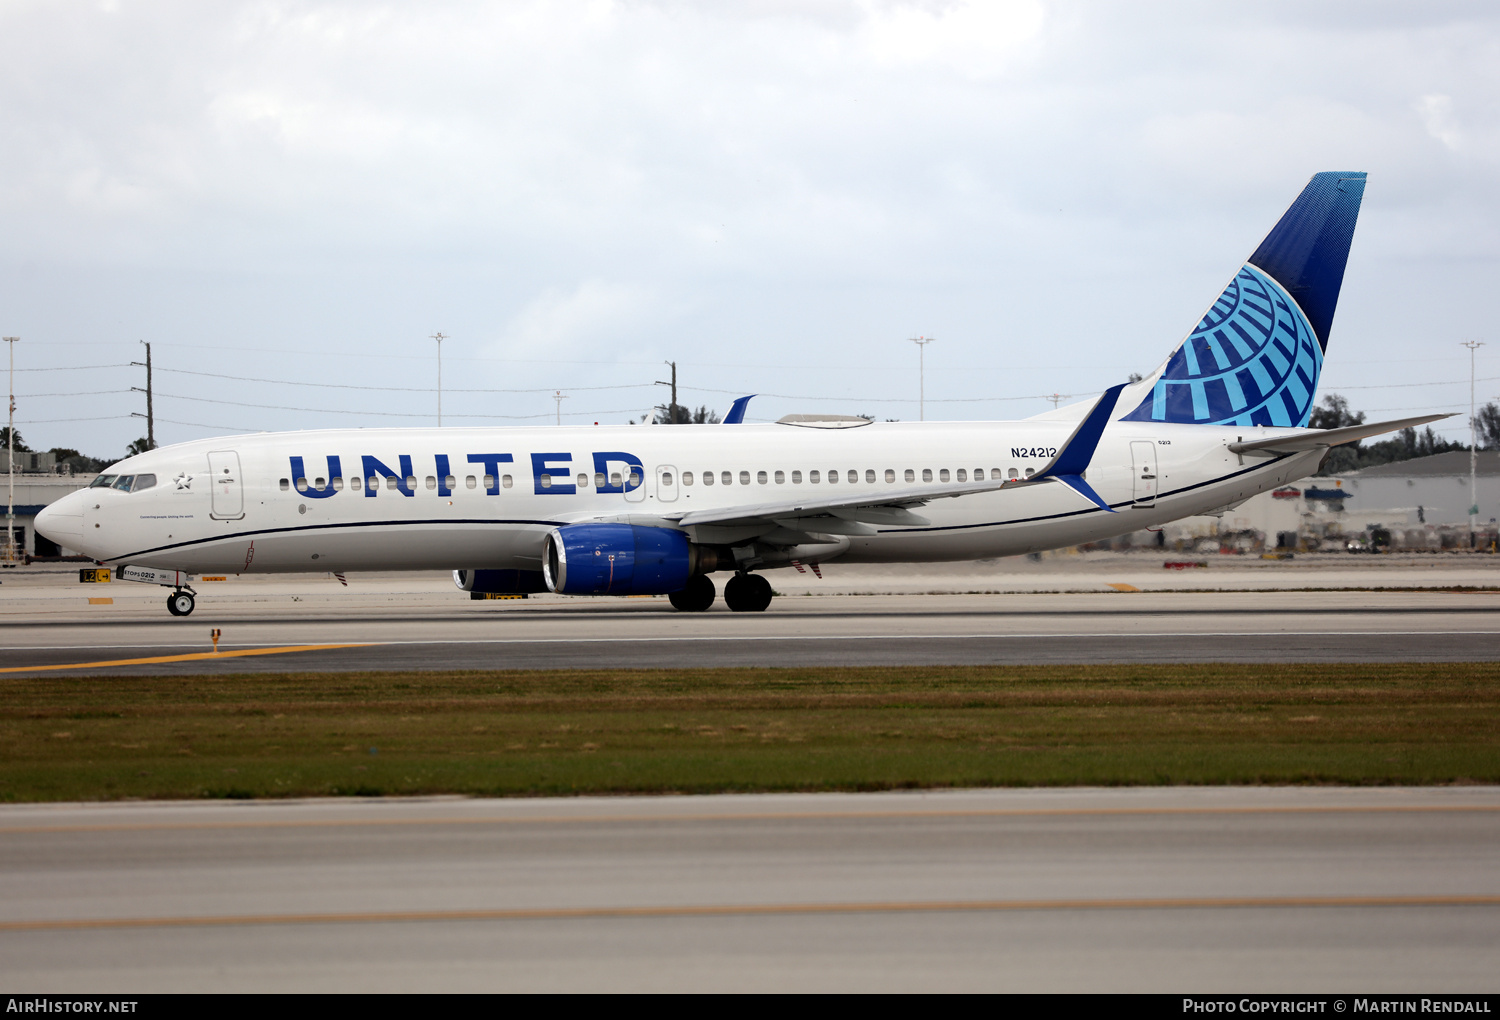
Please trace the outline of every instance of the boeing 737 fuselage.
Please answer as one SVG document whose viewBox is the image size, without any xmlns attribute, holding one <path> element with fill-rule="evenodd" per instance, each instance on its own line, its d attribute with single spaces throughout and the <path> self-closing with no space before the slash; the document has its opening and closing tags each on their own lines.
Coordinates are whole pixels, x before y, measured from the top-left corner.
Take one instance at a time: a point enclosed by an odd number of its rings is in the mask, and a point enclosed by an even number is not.
<svg viewBox="0 0 1500 1020">
<path fill-rule="evenodd" d="M 460 586 L 481 593 L 668 594 L 679 609 L 706 610 L 717 594 L 709 574 L 732 571 L 724 596 L 732 610 L 764 610 L 772 595 L 758 569 L 795 563 L 943 561 L 1010 555 L 1097 540 L 1224 508 L 1314 472 L 1331 446 L 1442 417 L 1432 416 L 1331 431 L 1306 428 L 1364 183 L 1364 174 L 1317 175 L 1184 341 L 1155 373 L 1072 410 L 1017 422 L 876 423 L 861 418 L 792 416 L 770 424 L 742 425 L 743 404 L 721 425 L 552 428 L 339 430 L 249 435 L 181 444 L 130 457 L 39 514 L 36 527 L 50 539 L 117 567 L 133 567 L 176 588 L 168 607 L 179 616 L 193 610 L 189 573 L 452 569 Z"/>
</svg>

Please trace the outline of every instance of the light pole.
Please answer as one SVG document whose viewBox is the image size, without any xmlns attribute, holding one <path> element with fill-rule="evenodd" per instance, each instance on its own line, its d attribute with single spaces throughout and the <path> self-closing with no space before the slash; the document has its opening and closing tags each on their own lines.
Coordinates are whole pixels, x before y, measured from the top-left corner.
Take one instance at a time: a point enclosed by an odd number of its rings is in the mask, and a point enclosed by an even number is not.
<svg viewBox="0 0 1500 1020">
<path fill-rule="evenodd" d="M 567 395 L 562 394 L 559 390 L 554 392 L 554 399 L 556 403 L 556 422 L 560 427 L 561 421 L 560 409 L 562 400 L 567 399 Z"/>
<path fill-rule="evenodd" d="M 1485 346 L 1483 341 L 1466 341 L 1461 344 L 1471 351 L 1471 410 L 1470 419 L 1471 441 L 1470 457 L 1471 497 L 1469 512 L 1469 529 L 1471 550 L 1475 545 L 1475 529 L 1478 512 L 1476 476 L 1477 472 L 1477 432 L 1475 418 L 1475 353 L 1480 346 Z"/>
<path fill-rule="evenodd" d="M 14 344 L 19 341 L 19 337 L 3 337 L 4 341 L 9 345 L 9 385 L 7 446 L 9 459 L 8 476 L 8 499 L 6 519 L 7 529 L 6 559 L 13 562 L 15 558 L 14 509 L 14 459 L 15 445 L 14 412 L 16 407 L 14 393 Z"/>
<path fill-rule="evenodd" d="M 934 342 L 935 338 L 918 337 L 920 338 L 911 338 L 911 342 L 918 345 L 919 349 L 919 420 L 925 420 L 925 345 Z"/>
<path fill-rule="evenodd" d="M 439 429 L 442 425 L 442 411 L 441 407 L 442 387 L 441 354 L 441 343 L 447 337 L 439 331 L 429 337 L 437 342 L 437 422 Z"/>
</svg>

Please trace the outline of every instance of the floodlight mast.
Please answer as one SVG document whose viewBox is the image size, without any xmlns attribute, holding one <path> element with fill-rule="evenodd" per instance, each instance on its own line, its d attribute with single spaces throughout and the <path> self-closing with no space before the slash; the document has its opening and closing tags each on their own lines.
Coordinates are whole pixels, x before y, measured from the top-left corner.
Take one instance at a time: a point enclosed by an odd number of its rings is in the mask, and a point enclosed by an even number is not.
<svg viewBox="0 0 1500 1020">
<path fill-rule="evenodd" d="M 20 337 L 4 337 L 3 339 L 9 346 L 8 426 L 7 445 L 9 461 L 8 470 L 8 498 L 6 520 L 7 530 L 6 559 L 10 562 L 15 562 L 14 495 L 14 455 L 16 442 L 15 438 L 14 413 L 16 406 L 14 392 L 14 348 Z"/>
<path fill-rule="evenodd" d="M 442 377 L 441 344 L 443 340 L 449 338 L 439 331 L 429 337 L 437 342 L 437 427 L 442 428 Z"/>
<path fill-rule="evenodd" d="M 918 345 L 919 349 L 919 421 L 925 420 L 925 346 L 933 342 L 936 338 L 918 337 L 920 338 L 911 338 L 910 342 Z"/>
<path fill-rule="evenodd" d="M 1477 430 L 1475 416 L 1475 355 L 1478 347 L 1485 346 L 1483 341 L 1464 341 L 1461 345 L 1469 348 L 1471 355 L 1471 403 L 1470 426 L 1471 433 L 1470 452 L 1471 497 L 1469 511 L 1469 533 L 1471 549 L 1475 547 L 1476 541 L 1475 533 L 1478 512 L 1477 493 Z"/>
</svg>

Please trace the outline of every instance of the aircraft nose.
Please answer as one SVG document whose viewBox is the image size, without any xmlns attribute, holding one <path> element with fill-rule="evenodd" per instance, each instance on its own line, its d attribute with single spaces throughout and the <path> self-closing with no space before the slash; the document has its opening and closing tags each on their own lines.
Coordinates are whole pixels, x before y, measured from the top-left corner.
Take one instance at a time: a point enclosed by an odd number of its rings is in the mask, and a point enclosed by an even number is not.
<svg viewBox="0 0 1500 1020">
<path fill-rule="evenodd" d="M 60 546 L 77 549 L 83 533 L 83 501 L 81 492 L 74 492 L 43 508 L 35 517 L 35 530 Z"/>
</svg>

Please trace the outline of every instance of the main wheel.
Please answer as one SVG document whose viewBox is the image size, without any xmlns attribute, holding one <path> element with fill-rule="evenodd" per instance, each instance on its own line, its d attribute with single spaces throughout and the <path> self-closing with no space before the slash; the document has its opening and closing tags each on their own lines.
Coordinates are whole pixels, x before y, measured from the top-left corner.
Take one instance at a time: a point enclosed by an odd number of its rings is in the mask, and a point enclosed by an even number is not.
<svg viewBox="0 0 1500 1020">
<path fill-rule="evenodd" d="M 170 613 L 175 616 L 189 616 L 195 608 L 195 600 L 192 594 L 185 592 L 176 592 L 168 597 L 167 606 Z"/>
<path fill-rule="evenodd" d="M 670 603 L 679 611 L 699 612 L 708 610 L 714 602 L 717 592 L 713 581 L 705 575 L 696 574 L 689 577 L 686 587 L 680 591 L 669 594 Z"/>
<path fill-rule="evenodd" d="M 741 612 L 760 612 L 768 608 L 773 598 L 773 594 L 770 583 L 762 576 L 754 574 L 738 574 L 726 584 L 724 594 L 725 602 L 732 611 Z"/>
</svg>

